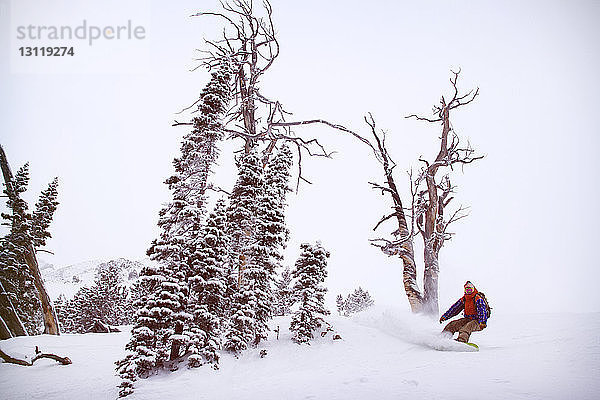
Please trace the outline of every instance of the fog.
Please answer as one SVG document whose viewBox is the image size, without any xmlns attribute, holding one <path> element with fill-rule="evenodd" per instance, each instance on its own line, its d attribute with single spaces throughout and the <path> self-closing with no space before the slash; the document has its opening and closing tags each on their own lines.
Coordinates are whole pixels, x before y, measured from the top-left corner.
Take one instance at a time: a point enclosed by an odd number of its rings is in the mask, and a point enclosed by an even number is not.
<svg viewBox="0 0 600 400">
<path fill-rule="evenodd" d="M 453 129 L 485 158 L 453 173 L 458 188 L 454 204 L 469 206 L 470 215 L 453 226 L 454 237 L 440 253 L 440 308 L 448 308 L 458 297 L 467 278 L 486 293 L 496 313 L 600 311 L 598 260 L 594 251 L 600 219 L 595 209 L 599 192 L 598 123 L 600 76 L 598 2 L 390 2 L 308 1 L 298 2 L 273 1 L 273 13 L 282 53 L 262 81 L 263 94 L 280 100 L 296 119 L 323 118 L 343 125 L 365 136 L 370 133 L 362 117 L 372 111 L 379 127 L 388 131 L 388 147 L 396 163 L 396 180 L 408 202 L 409 184 L 406 170 L 419 167 L 418 157 L 435 158 L 440 126 L 403 118 L 410 113 L 428 115 L 442 95 L 451 95 L 451 70 L 461 69 L 459 87 L 466 91 L 479 86 L 480 96 L 452 115 Z M 57 267 L 95 258 L 116 257 L 141 258 L 157 233 L 158 210 L 170 197 L 163 180 L 170 175 L 185 127 L 170 127 L 178 111 L 193 103 L 209 76 L 203 69 L 190 72 L 204 40 L 219 34 L 220 20 L 209 17 L 189 17 L 197 11 L 218 9 L 218 1 L 101 2 L 30 1 L 0 2 L 1 48 L 0 140 L 14 169 L 29 161 L 32 180 L 26 198 L 33 204 L 38 194 L 55 175 L 60 178 L 60 205 L 51 228 L 52 237 L 46 248 L 54 253 L 40 256 Z M 334 154 L 331 159 L 303 157 L 303 174 L 312 184 L 302 184 L 290 198 L 287 218 L 292 237 L 286 251 L 286 265 L 292 265 L 303 241 L 321 240 L 330 253 L 328 285 L 330 304 L 337 293 L 346 294 L 361 284 L 379 304 L 409 305 L 403 291 L 400 259 L 387 257 L 369 243 L 369 238 L 386 237 L 394 228 L 392 223 L 371 231 L 390 206 L 390 199 L 371 189 L 368 181 L 382 181 L 382 170 L 365 145 L 349 135 L 326 127 L 312 126 L 294 130 L 303 138 L 316 138 Z M 71 59 L 18 56 L 17 48 L 44 44 L 17 38 L 19 25 L 79 25 L 83 21 L 100 26 L 133 23 L 144 27 L 144 39 L 63 42 L 76 48 Z M 231 155 L 241 142 L 225 142 L 214 181 L 230 189 L 236 177 Z"/>
</svg>

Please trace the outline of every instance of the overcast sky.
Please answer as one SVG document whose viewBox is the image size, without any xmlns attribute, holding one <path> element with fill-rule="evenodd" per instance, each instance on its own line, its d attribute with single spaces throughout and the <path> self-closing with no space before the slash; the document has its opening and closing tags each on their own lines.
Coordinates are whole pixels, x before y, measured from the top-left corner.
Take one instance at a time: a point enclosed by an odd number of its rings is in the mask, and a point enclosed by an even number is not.
<svg viewBox="0 0 600 400">
<path fill-rule="evenodd" d="M 489 297 L 496 312 L 600 311 L 599 263 L 594 250 L 597 244 L 599 163 L 596 151 L 600 143 L 597 119 L 600 104 L 599 1 L 449 2 L 317 1 L 287 2 L 273 0 L 274 16 L 282 53 L 262 82 L 264 95 L 280 99 L 296 118 L 324 118 L 368 135 L 362 116 L 372 111 L 380 127 L 388 131 L 389 149 L 397 164 L 396 179 L 406 197 L 409 188 L 405 170 L 418 167 L 418 156 L 435 157 L 439 126 L 403 118 L 412 113 L 428 114 L 443 94 L 451 95 L 450 70 L 461 68 L 461 89 L 481 88 L 477 100 L 451 116 L 455 131 L 486 157 L 454 174 L 458 189 L 455 205 L 470 205 L 470 216 L 454 225 L 455 238 L 443 248 L 440 257 L 440 307 L 445 309 L 460 296 L 464 281 L 470 279 Z M 59 266 L 105 257 L 141 258 L 157 233 L 157 212 L 170 195 L 162 181 L 171 173 L 185 127 L 170 127 L 176 112 L 193 102 L 209 77 L 204 71 L 189 72 L 204 40 L 218 33 L 219 20 L 189 17 L 194 12 L 219 9 L 217 1 L 137 2 L 0 1 L 2 56 L 0 60 L 0 138 L 14 170 L 29 160 L 32 180 L 27 197 L 32 205 L 41 189 L 56 175 L 60 180 L 60 205 L 51 228 L 53 237 L 46 247 L 56 255 L 43 254 L 42 259 Z M 401 279 L 401 260 L 387 257 L 367 243 L 369 238 L 385 236 L 395 228 L 390 224 L 372 233 L 372 228 L 390 206 L 390 200 L 369 188 L 368 181 L 381 181 L 382 171 L 364 144 L 338 131 L 322 127 L 309 127 L 295 132 L 306 138 L 316 137 L 330 150 L 338 151 L 331 159 L 304 158 L 303 173 L 314 184 L 301 186 L 298 194 L 291 196 L 287 219 L 292 236 L 285 259 L 290 266 L 295 260 L 300 242 L 319 240 L 331 251 L 328 282 L 330 300 L 361 285 L 370 291 L 377 303 L 407 305 Z M 144 39 L 99 40 L 91 46 L 84 41 L 55 40 L 51 42 L 17 39 L 17 27 L 30 24 L 79 26 L 85 18 L 87 24 L 102 26 L 131 24 L 144 27 Z M 19 46 L 73 45 L 77 54 L 71 58 L 20 57 Z M 226 142 L 215 180 L 230 189 L 236 177 L 231 154 L 241 143 Z"/>
</svg>

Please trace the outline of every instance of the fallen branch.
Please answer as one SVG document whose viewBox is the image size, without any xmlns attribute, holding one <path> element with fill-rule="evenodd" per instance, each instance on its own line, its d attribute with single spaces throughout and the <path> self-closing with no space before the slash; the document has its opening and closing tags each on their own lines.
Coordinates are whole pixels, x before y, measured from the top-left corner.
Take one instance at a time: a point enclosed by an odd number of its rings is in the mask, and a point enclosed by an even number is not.
<svg viewBox="0 0 600 400">
<path fill-rule="evenodd" d="M 8 355 L 1 350 L 0 351 L 0 357 L 7 363 L 11 363 L 19 365 L 28 366 L 32 366 L 38 360 L 44 358 L 48 358 L 56 361 L 64 365 L 68 365 L 73 363 L 68 357 L 61 357 L 57 355 L 53 354 L 45 353 L 40 352 L 36 345 L 36 355 L 32 358 L 31 362 L 14 358 Z"/>
</svg>

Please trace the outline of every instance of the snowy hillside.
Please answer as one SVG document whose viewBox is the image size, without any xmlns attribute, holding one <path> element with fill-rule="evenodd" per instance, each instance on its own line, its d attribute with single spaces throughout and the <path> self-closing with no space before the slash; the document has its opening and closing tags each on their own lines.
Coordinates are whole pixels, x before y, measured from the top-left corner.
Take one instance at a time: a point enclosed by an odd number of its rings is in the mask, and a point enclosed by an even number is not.
<svg viewBox="0 0 600 400">
<path fill-rule="evenodd" d="M 600 314 L 549 314 L 492 316 L 485 331 L 473 335 L 472 340 L 481 346 L 478 353 L 437 351 L 430 348 L 440 340 L 436 335 L 441 328 L 439 324 L 395 310 L 374 308 L 351 319 L 333 316 L 329 320 L 344 340 L 332 341 L 330 332 L 325 338 L 317 338 L 310 346 L 293 344 L 289 339 L 289 317 L 276 318 L 272 323 L 281 327 L 280 339 L 276 341 L 274 331 L 265 345 L 245 353 L 237 360 L 226 354 L 222 357 L 220 370 L 214 371 L 209 368 L 190 370 L 184 367 L 173 373 L 164 373 L 139 382 L 131 399 L 259 399 L 263 400 L 298 399 L 519 399 L 597 399 L 600 394 Z M 32 354 L 37 344 L 44 351 L 69 356 L 74 362 L 69 366 L 62 366 L 48 360 L 40 360 L 32 367 L 0 364 L 0 399 L 78 399 L 82 398 L 116 399 L 118 379 L 114 374 L 114 361 L 123 355 L 128 332 L 118 334 L 97 334 L 30 337 L 20 337 L 0 342 L 1 349 L 14 356 Z M 261 349 L 268 350 L 265 359 L 258 356 Z"/>
<path fill-rule="evenodd" d="M 41 260 L 40 265 L 41 271 L 47 291 L 52 299 L 57 299 L 61 293 L 68 299 L 72 298 L 75 293 L 83 286 L 91 286 L 97 271 L 104 264 L 110 262 L 119 264 L 121 268 L 123 278 L 126 283 L 134 281 L 139 275 L 139 273 L 144 263 L 150 262 L 149 260 L 133 261 L 122 258 L 118 258 L 113 260 L 106 259 L 102 260 L 92 260 L 58 268 Z"/>
</svg>

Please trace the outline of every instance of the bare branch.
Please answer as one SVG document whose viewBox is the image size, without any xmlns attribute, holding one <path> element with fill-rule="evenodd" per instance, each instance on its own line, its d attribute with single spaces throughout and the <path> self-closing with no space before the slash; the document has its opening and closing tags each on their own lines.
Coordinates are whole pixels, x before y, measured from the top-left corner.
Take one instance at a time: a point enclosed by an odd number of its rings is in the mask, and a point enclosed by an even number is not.
<svg viewBox="0 0 600 400">
<path fill-rule="evenodd" d="M 374 232 L 379 226 L 379 225 L 388 220 L 396 216 L 396 212 L 393 213 L 387 216 L 382 217 L 382 218 L 376 225 L 373 229 Z"/>
<path fill-rule="evenodd" d="M 388 187 L 386 187 L 376 183 L 372 182 L 367 182 L 372 185 L 372 188 L 377 189 L 382 191 L 382 194 L 386 193 L 384 192 L 395 193 Z"/>
<path fill-rule="evenodd" d="M 50 251 L 42 249 L 36 249 L 36 253 L 38 252 L 42 252 L 47 253 L 53 255 L 54 255 L 54 253 Z"/>
<path fill-rule="evenodd" d="M 0 357 L 5 361 L 3 362 L 9 363 L 26 366 L 31 366 L 38 360 L 43 358 L 47 358 L 52 359 L 64 365 L 72 364 L 72 361 L 67 357 L 63 357 L 55 355 L 56 354 L 43 353 L 39 351 L 36 345 L 36 354 L 31 361 L 22 360 L 18 359 L 12 357 L 0 350 Z"/>
<path fill-rule="evenodd" d="M 464 207 L 461 205 L 458 210 L 455 211 L 450 218 L 444 225 L 443 233 L 444 232 L 445 233 L 448 226 L 454 222 L 455 222 L 468 216 L 469 214 L 465 211 L 468 210 L 468 207 Z"/>
<path fill-rule="evenodd" d="M 224 19 L 236 30 L 238 34 L 238 38 L 242 37 L 242 35 L 240 31 L 240 27 L 227 16 L 223 14 L 219 13 L 209 12 L 200 12 L 195 14 L 191 15 L 191 17 L 204 16 L 216 16 Z"/>
<path fill-rule="evenodd" d="M 191 122 L 180 122 L 176 120 L 175 119 L 171 126 L 179 126 L 183 125 L 190 126 L 195 125 Z"/>
<path fill-rule="evenodd" d="M 300 121 L 288 122 L 275 122 L 270 125 L 275 127 L 280 126 L 284 127 L 295 126 L 299 126 L 311 124 L 323 124 L 331 127 L 351 134 L 364 143 L 371 147 L 374 152 L 377 153 L 371 143 L 367 140 L 362 137 L 351 130 L 341 125 L 332 123 L 322 119 L 315 119 L 311 120 Z"/>
<path fill-rule="evenodd" d="M 416 114 L 412 114 L 404 117 L 407 119 L 412 118 L 414 118 L 418 120 L 425 121 L 433 123 L 442 121 L 442 118 L 432 119 L 424 117 L 418 116 Z"/>
<path fill-rule="evenodd" d="M 209 190 L 223 193 L 229 196 L 231 195 L 231 193 L 214 184 L 211 183 L 207 185 L 205 190 Z"/>
<path fill-rule="evenodd" d="M 194 103 L 189 106 L 184 108 L 175 114 L 180 114 L 190 109 L 201 101 L 202 101 L 202 98 L 198 98 Z"/>
</svg>

